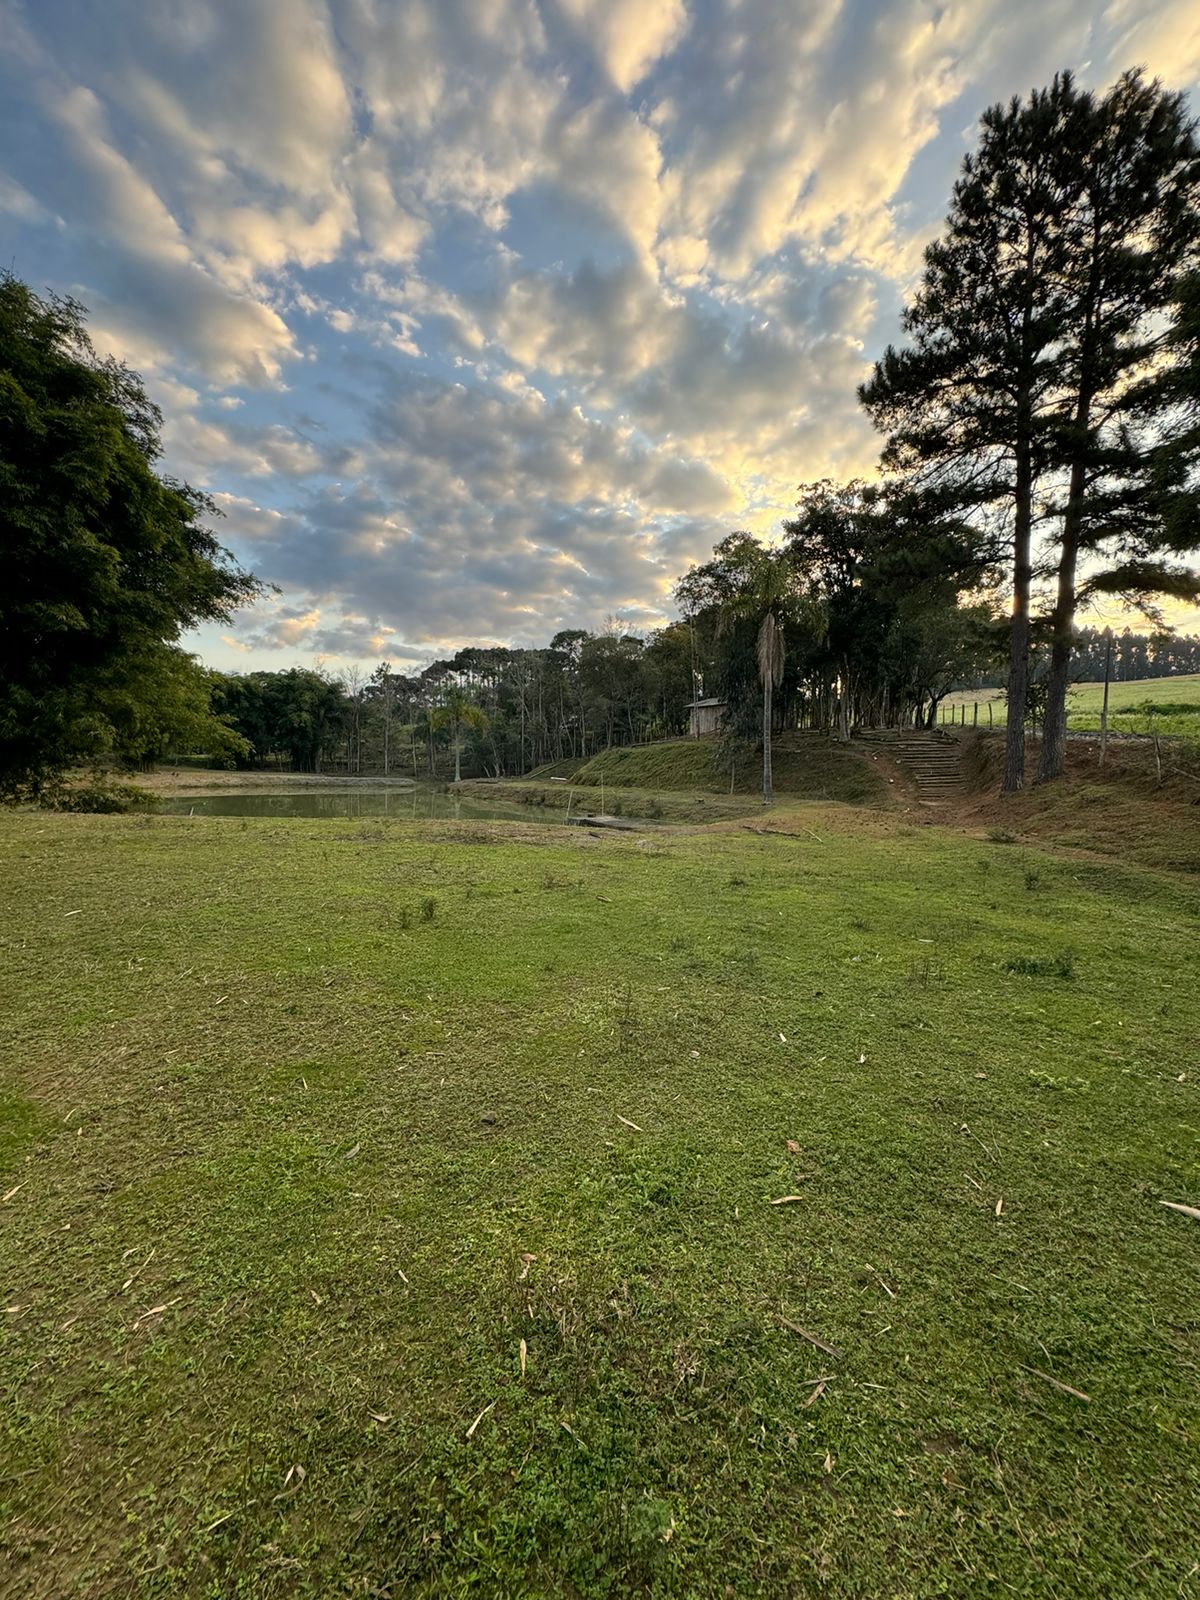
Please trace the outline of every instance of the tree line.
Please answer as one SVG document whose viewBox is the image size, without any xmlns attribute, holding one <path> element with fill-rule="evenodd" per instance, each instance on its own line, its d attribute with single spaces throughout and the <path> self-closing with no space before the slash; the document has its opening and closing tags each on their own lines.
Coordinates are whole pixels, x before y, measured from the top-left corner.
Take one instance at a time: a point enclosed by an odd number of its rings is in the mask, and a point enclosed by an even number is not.
<svg viewBox="0 0 1200 1600">
<path fill-rule="evenodd" d="M 1072 653 L 1072 680 L 1095 682 L 1104 680 L 1107 663 L 1112 681 L 1133 681 L 1188 674 L 1200 674 L 1200 635 L 1166 632 L 1138 632 L 1126 626 L 1118 631 L 1083 625 L 1075 630 Z M 1041 681 L 1047 674 L 1050 654 L 1044 645 L 1039 645 L 1035 634 L 1030 673 L 1031 681 Z M 961 688 L 1003 688 L 1006 681 L 1005 673 L 1000 671 L 978 676 L 955 686 Z"/>
<path fill-rule="evenodd" d="M 209 676 L 212 708 L 228 728 L 230 739 L 222 748 L 171 740 L 130 754 L 146 763 L 192 753 L 243 768 L 445 779 L 464 772 L 470 776 L 521 776 L 542 765 L 592 755 L 604 748 L 687 734 L 692 697 L 703 692 L 723 701 L 728 761 L 745 763 L 748 743 L 760 744 L 761 686 L 757 674 L 745 672 L 735 626 L 722 638 L 719 616 L 697 617 L 642 638 L 617 631 L 557 635 L 545 649 L 469 647 L 410 676 L 383 661 L 370 673 L 352 671 L 338 676 L 307 668 Z M 1003 628 L 987 605 L 923 611 L 909 603 L 881 653 L 886 661 L 914 666 L 915 676 L 893 675 L 880 686 L 895 715 L 907 714 L 911 725 L 934 726 L 945 693 L 1002 685 Z M 786 632 L 785 671 L 772 693 L 771 728 L 812 728 L 837 733 L 840 713 L 833 653 L 824 648 L 825 687 L 815 664 Z M 1200 637 L 1123 631 L 1112 636 L 1113 681 L 1200 672 Z M 1103 678 L 1107 637 L 1103 630 L 1085 627 L 1076 634 L 1074 678 L 1085 682 Z M 1047 641 L 1032 650 L 1031 687 L 1046 680 L 1051 652 Z M 620 662 L 619 682 L 598 677 L 601 662 Z M 1031 692 L 1029 714 L 1041 719 L 1042 703 Z M 882 721 L 869 706 L 862 720 Z"/>
<path fill-rule="evenodd" d="M 677 735 L 686 729 L 693 682 L 689 629 L 674 623 L 643 639 L 612 624 L 602 632 L 562 631 L 544 648 L 467 647 L 410 675 L 384 661 L 370 674 L 352 669 L 338 679 L 307 669 L 213 676 L 213 708 L 242 742 L 234 759 L 245 765 L 281 763 L 302 770 L 391 773 L 426 779 L 464 771 L 498 777 L 522 774 L 545 763 L 586 758 L 605 748 Z"/>
</svg>

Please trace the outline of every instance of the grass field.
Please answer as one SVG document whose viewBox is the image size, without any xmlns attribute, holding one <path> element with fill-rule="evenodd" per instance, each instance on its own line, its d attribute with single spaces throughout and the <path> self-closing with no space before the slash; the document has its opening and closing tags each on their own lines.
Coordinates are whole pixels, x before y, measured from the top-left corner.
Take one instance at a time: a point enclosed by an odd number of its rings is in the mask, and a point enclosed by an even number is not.
<svg viewBox="0 0 1200 1600">
<path fill-rule="evenodd" d="M 729 825 L 644 839 L 486 826 L 0 815 L 0 881 L 5 917 L 0 1500 L 4 1596 L 797 1595 L 1185 1595 L 1199 1592 L 1200 1328 L 1194 1292 L 1200 1225 L 1158 1201 L 1200 1202 L 1194 881 L 910 824 L 895 813 L 809 806 L 773 814 L 774 836 Z"/>
<path fill-rule="evenodd" d="M 1184 675 L 1109 684 L 1109 727 L 1112 732 L 1146 734 L 1156 731 L 1159 735 L 1200 739 L 1200 675 Z M 1103 700 L 1103 683 L 1079 683 L 1072 686 L 1068 706 L 1068 728 L 1075 732 L 1098 731 Z M 987 721 L 986 707 L 991 701 L 994 726 L 1003 726 L 1004 698 L 1002 689 L 960 692 L 946 697 L 941 709 L 947 718 L 965 705 L 968 725 L 973 717 L 973 706 L 977 703 L 984 726 Z"/>
</svg>

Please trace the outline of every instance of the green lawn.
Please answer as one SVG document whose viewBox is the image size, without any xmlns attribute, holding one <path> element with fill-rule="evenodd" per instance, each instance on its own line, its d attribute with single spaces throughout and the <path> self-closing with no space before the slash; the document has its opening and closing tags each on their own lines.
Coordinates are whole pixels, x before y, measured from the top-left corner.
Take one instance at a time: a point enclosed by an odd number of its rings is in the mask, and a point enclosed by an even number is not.
<svg viewBox="0 0 1200 1600">
<path fill-rule="evenodd" d="M 7 1596 L 742 1596 L 1189 1595 L 1200 1577 L 1200 1224 L 1157 1202 L 1200 1202 L 1195 880 L 1097 858 L 987 842 L 884 813 L 817 806 L 774 814 L 775 837 L 737 825 L 642 838 L 496 826 L 0 815 L 4 929 L 0 1393 L 0 1592 Z"/>
</svg>

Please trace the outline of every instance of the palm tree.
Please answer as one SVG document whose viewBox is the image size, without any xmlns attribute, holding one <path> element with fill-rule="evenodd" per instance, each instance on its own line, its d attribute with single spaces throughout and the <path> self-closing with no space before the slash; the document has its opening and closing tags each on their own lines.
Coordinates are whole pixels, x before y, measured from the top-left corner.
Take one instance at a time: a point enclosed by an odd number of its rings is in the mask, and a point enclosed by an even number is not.
<svg viewBox="0 0 1200 1600">
<path fill-rule="evenodd" d="M 763 691 L 763 802 L 766 806 L 773 802 L 772 742 L 773 690 L 782 684 L 785 661 L 785 647 L 783 627 L 776 610 L 772 608 L 766 611 L 760 624 L 756 642 L 756 654 L 759 676 Z"/>
<path fill-rule="evenodd" d="M 451 728 L 455 757 L 455 783 L 461 782 L 461 730 L 464 724 L 481 729 L 487 727 L 488 719 L 482 709 L 470 702 L 461 687 L 453 687 L 447 693 L 442 705 L 434 709 L 429 715 L 429 727 L 434 730 L 446 727 Z"/>
<path fill-rule="evenodd" d="M 782 684 L 786 657 L 785 622 L 817 639 L 825 633 L 825 611 L 817 597 L 799 592 L 795 570 L 787 553 L 758 547 L 749 552 L 737 591 L 724 603 L 722 620 L 727 624 L 740 619 L 757 621 L 756 652 L 758 675 L 762 688 L 763 804 L 773 804 L 772 737 L 774 690 Z"/>
</svg>

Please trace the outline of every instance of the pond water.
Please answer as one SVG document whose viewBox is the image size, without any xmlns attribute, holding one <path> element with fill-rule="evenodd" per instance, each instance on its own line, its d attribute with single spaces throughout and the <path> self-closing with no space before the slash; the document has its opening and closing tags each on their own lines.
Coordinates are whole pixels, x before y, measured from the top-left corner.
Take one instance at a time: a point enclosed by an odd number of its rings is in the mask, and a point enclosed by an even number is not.
<svg viewBox="0 0 1200 1600">
<path fill-rule="evenodd" d="M 566 813 L 556 808 L 490 804 L 429 788 L 332 787 L 254 792 L 231 790 L 165 798 L 158 809 L 163 814 L 207 816 L 300 818 L 352 818 L 381 817 L 411 821 L 446 819 L 516 821 L 563 825 Z"/>
</svg>

